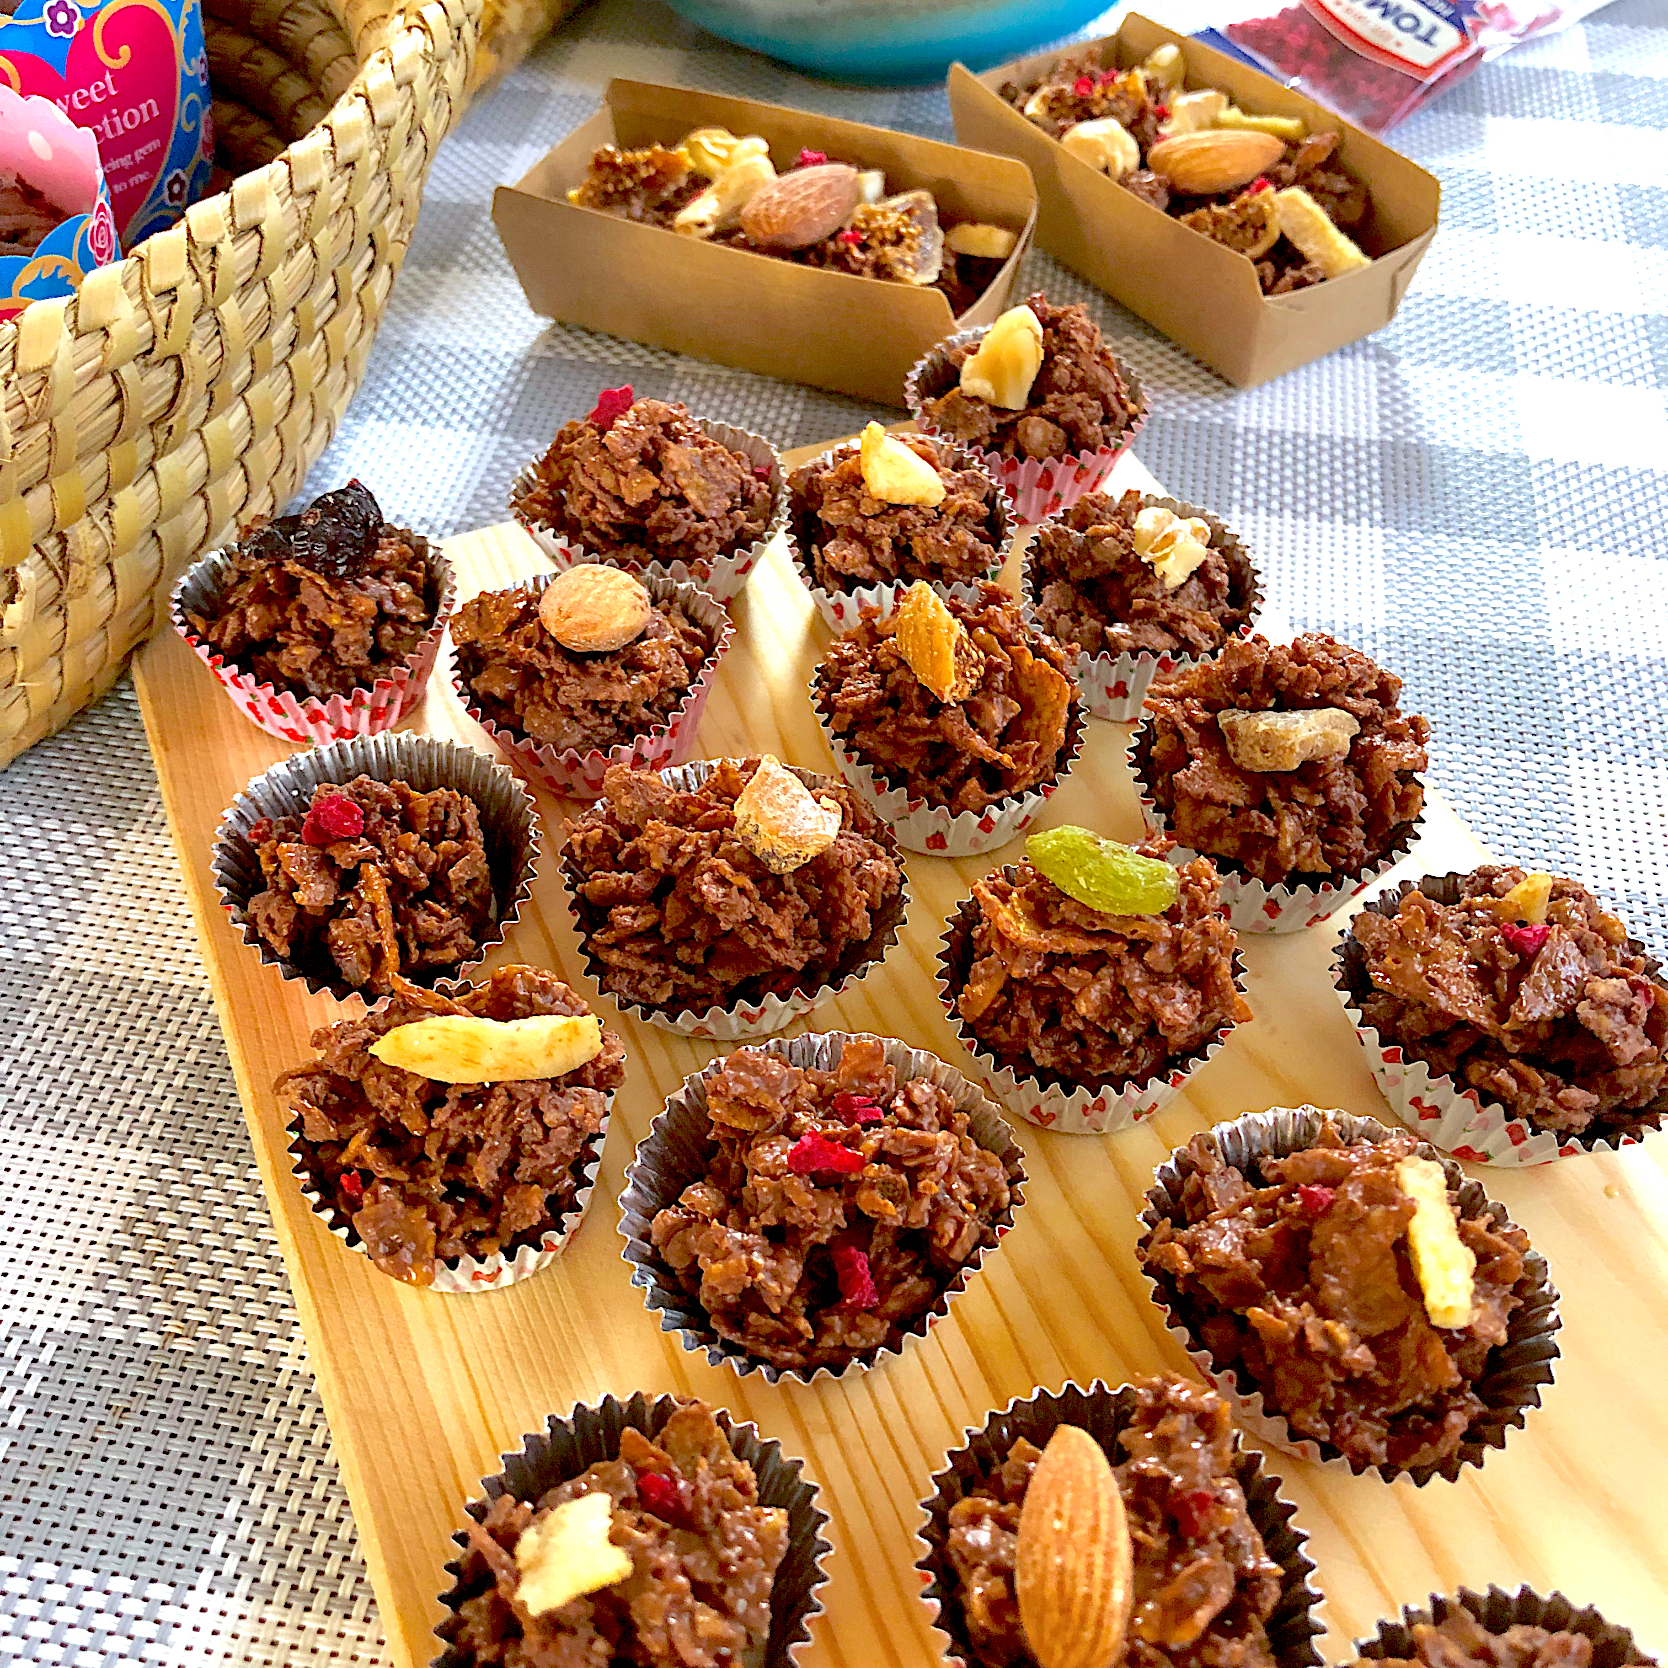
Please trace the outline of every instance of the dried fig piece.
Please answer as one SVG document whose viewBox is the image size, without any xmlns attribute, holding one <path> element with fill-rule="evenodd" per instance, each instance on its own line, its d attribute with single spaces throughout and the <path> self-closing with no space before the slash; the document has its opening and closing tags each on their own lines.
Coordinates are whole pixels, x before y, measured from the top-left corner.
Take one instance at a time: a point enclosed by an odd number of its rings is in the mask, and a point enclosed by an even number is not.
<svg viewBox="0 0 1668 1668">
<path fill-rule="evenodd" d="M 916 286 L 935 284 L 941 273 L 944 249 L 944 235 L 940 226 L 936 202 L 929 192 L 918 189 L 887 198 L 874 206 L 880 211 L 891 211 L 913 224 L 920 234 L 911 249 L 901 245 L 895 251 L 889 251 L 886 263 L 893 277 Z"/>
</svg>

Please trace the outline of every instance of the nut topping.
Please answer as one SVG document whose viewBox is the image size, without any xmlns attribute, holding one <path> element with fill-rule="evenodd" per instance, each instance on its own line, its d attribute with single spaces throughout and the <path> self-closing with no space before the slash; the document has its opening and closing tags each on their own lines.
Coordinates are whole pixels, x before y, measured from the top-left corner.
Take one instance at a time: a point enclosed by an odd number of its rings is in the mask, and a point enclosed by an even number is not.
<svg viewBox="0 0 1668 1668">
<path fill-rule="evenodd" d="M 1138 142 L 1117 118 L 1108 117 L 1079 122 L 1064 132 L 1060 141 L 1064 149 L 1116 181 L 1122 179 L 1140 167 L 1140 151 Z"/>
<path fill-rule="evenodd" d="M 1286 147 L 1276 136 L 1260 132 L 1213 129 L 1166 138 L 1148 150 L 1147 167 L 1164 177 L 1176 191 L 1191 195 L 1210 195 L 1244 186 L 1279 161 Z"/>
<path fill-rule="evenodd" d="M 962 222 L 945 231 L 945 245 L 951 252 L 977 259 L 1005 260 L 1013 251 L 1017 243 L 1017 235 L 1011 231 L 988 223 Z"/>
<path fill-rule="evenodd" d="M 1023 410 L 1042 363 L 1042 325 L 1034 312 L 1024 304 L 1001 314 L 960 369 L 959 385 L 964 393 L 1008 410 Z"/>
<path fill-rule="evenodd" d="M 1077 1426 L 1065 1425 L 1056 1428 L 1036 1465 L 1025 1491 L 1017 1538 L 1015 1582 L 1020 1624 L 1038 1668 L 1109 1668 L 1121 1658 L 1133 1597 L 1133 1554 L 1121 1496 L 1107 1456 L 1089 1434 Z"/>
<path fill-rule="evenodd" d="M 1271 134 L 1285 142 L 1295 144 L 1306 136 L 1307 128 L 1304 119 L 1296 116 L 1252 115 L 1229 103 L 1215 118 L 1214 126 L 1223 129 L 1252 130 Z"/>
<path fill-rule="evenodd" d="M 918 680 L 940 701 L 952 705 L 965 701 L 978 684 L 984 669 L 984 656 L 959 620 L 951 613 L 942 598 L 925 581 L 915 581 L 898 609 L 895 642 L 905 661 Z"/>
<path fill-rule="evenodd" d="M 1307 761 L 1346 757 L 1360 725 L 1353 715 L 1339 708 L 1325 707 L 1292 711 L 1249 711 L 1229 708 L 1215 715 L 1231 759 L 1242 769 L 1253 773 L 1294 771 Z"/>
<path fill-rule="evenodd" d="M 1211 531 L 1208 523 L 1198 517 L 1182 518 L 1162 507 L 1148 506 L 1138 511 L 1133 532 L 1134 551 L 1139 558 L 1151 565 L 1167 590 L 1175 590 L 1188 579 L 1209 554 Z"/>
<path fill-rule="evenodd" d="M 513 1553 L 520 1577 L 515 1594 L 517 1604 L 535 1617 L 555 1610 L 573 1599 L 625 1580 L 634 1568 L 629 1552 L 611 1542 L 612 1497 L 601 1490 L 559 1504 L 521 1533 Z"/>
<path fill-rule="evenodd" d="M 1163 42 L 1153 49 L 1139 68 L 1172 92 L 1180 89 L 1185 76 L 1185 63 L 1179 48 L 1175 42 Z"/>
<path fill-rule="evenodd" d="M 1546 922 L 1553 877 L 1548 873 L 1536 871 L 1528 874 L 1505 894 L 1491 902 L 1496 915 L 1504 921 L 1514 921 L 1533 926 L 1542 925 Z"/>
<path fill-rule="evenodd" d="M 777 179 L 775 168 L 768 155 L 744 155 L 677 213 L 672 222 L 674 232 L 703 239 L 734 228 L 740 221 L 742 210 L 754 195 Z"/>
<path fill-rule="evenodd" d="M 600 653 L 618 651 L 636 639 L 646 627 L 653 607 L 648 592 L 637 579 L 622 569 L 600 564 L 580 564 L 553 577 L 539 599 L 539 616 L 542 624 L 562 646 L 576 653 Z"/>
<path fill-rule="evenodd" d="M 696 173 L 715 180 L 746 157 L 769 157 L 769 143 L 760 135 L 739 137 L 722 127 L 706 127 L 694 130 L 685 137 L 680 146 Z"/>
<path fill-rule="evenodd" d="M 947 489 L 942 478 L 930 462 L 903 441 L 887 434 L 879 423 L 871 421 L 864 429 L 860 441 L 860 468 L 866 493 L 882 502 L 897 505 L 937 506 L 946 497 Z"/>
<path fill-rule="evenodd" d="M 389 1030 L 370 1045 L 369 1052 L 382 1063 L 440 1083 L 467 1084 L 538 1080 L 561 1077 L 587 1063 L 602 1051 L 601 1021 L 594 1015 L 538 1015 L 507 1022 L 465 1013 L 434 1015 Z"/>
<path fill-rule="evenodd" d="M 751 242 L 768 248 L 791 249 L 803 248 L 832 236 L 850 217 L 860 198 L 859 172 L 847 164 L 827 163 L 793 170 L 763 187 L 748 200 L 739 217 L 743 232 Z"/>
<path fill-rule="evenodd" d="M 1171 99 L 1168 107 L 1170 113 L 1157 130 L 1161 139 L 1209 129 L 1215 124 L 1228 103 L 1227 95 L 1219 89 L 1206 88 L 1190 92 L 1178 92 Z M 1161 171 L 1155 163 L 1148 163 L 1156 171 Z"/>
<path fill-rule="evenodd" d="M 764 755 L 749 782 L 734 802 L 734 828 L 737 838 L 775 874 L 789 874 L 832 846 L 844 821 L 839 805 L 831 798 L 815 799 L 800 778 L 771 755 Z"/>
</svg>

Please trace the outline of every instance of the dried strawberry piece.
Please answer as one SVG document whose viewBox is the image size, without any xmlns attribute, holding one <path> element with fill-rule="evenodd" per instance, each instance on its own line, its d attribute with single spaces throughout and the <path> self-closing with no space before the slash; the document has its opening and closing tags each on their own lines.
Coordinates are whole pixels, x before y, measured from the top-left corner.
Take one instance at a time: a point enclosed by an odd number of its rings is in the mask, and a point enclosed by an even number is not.
<svg viewBox="0 0 1668 1668">
<path fill-rule="evenodd" d="M 842 1236 L 830 1243 L 830 1250 L 844 1305 L 855 1310 L 873 1309 L 879 1305 L 879 1294 L 874 1283 L 867 1253 L 852 1241 Z"/>
<path fill-rule="evenodd" d="M 636 1474 L 637 1491 L 640 1503 L 656 1516 L 669 1523 L 682 1524 L 687 1521 L 688 1513 L 681 1484 L 678 1479 L 664 1473 L 644 1470 Z"/>
<path fill-rule="evenodd" d="M 363 833 L 365 822 L 364 810 L 355 800 L 343 794 L 331 794 L 314 800 L 302 824 L 302 838 L 307 844 L 322 847 L 343 840 L 356 838 Z"/>
<path fill-rule="evenodd" d="M 1544 945 L 1549 935 L 1550 927 L 1546 925 L 1523 925 L 1503 924 L 1500 929 L 1501 935 L 1515 952 L 1527 959 L 1533 958 Z"/>
<path fill-rule="evenodd" d="M 1244 195 L 1249 195 L 1272 189 L 1272 183 L 1265 175 L 1258 175 L 1245 189 Z"/>
<path fill-rule="evenodd" d="M 1171 110 L 1167 104 L 1160 104 L 1154 107 L 1154 115 L 1161 121 L 1166 121 L 1170 118 Z"/>
<path fill-rule="evenodd" d="M 763 464 L 756 464 L 753 468 L 754 477 L 758 480 L 768 482 L 771 474 L 770 466 Z"/>
<path fill-rule="evenodd" d="M 1093 93 L 1096 84 L 1094 78 L 1086 74 L 1077 78 L 1073 84 L 1073 93 L 1079 97 L 1086 97 Z"/>
<path fill-rule="evenodd" d="M 1105 70 L 1096 76 L 1095 85 L 1099 88 L 1104 88 L 1113 84 L 1119 80 L 1119 72 L 1112 70 Z"/>
<path fill-rule="evenodd" d="M 864 234 L 853 228 L 844 230 L 836 234 L 836 241 L 851 246 L 857 246 L 862 244 L 864 240 Z"/>
<path fill-rule="evenodd" d="M 627 412 L 634 402 L 633 387 L 628 384 L 616 388 L 604 389 L 599 395 L 597 405 L 589 415 L 587 420 L 607 432 L 619 418 Z"/>
<path fill-rule="evenodd" d="M 801 1137 L 788 1154 L 788 1167 L 794 1174 L 811 1175 L 822 1173 L 857 1174 L 865 1168 L 866 1160 L 862 1154 L 814 1131 Z"/>
<path fill-rule="evenodd" d="M 1182 1533 L 1189 1538 L 1199 1538 L 1206 1526 L 1218 1499 L 1210 1490 L 1193 1490 L 1172 1496 L 1168 1504 L 1170 1513 Z"/>
<path fill-rule="evenodd" d="M 270 818 L 261 818 L 251 826 L 248 832 L 248 838 L 251 844 L 257 847 L 271 839 L 273 832 L 273 824 Z"/>
<path fill-rule="evenodd" d="M 1299 1186 L 1297 1190 L 1298 1199 L 1304 1210 L 1316 1217 L 1324 1215 L 1331 1206 L 1335 1196 L 1335 1190 L 1331 1187 L 1318 1184 L 1305 1184 Z"/>
<path fill-rule="evenodd" d="M 834 1097 L 832 1108 L 836 1115 L 848 1122 L 865 1125 L 882 1121 L 884 1117 L 883 1109 L 872 1098 L 852 1092 L 842 1092 Z"/>
<path fill-rule="evenodd" d="M 795 166 L 800 168 L 825 165 L 828 160 L 826 153 L 808 148 L 802 148 L 798 155 Z"/>
<path fill-rule="evenodd" d="M 340 1177 L 339 1184 L 344 1197 L 356 1207 L 363 1201 L 364 1189 L 362 1180 L 356 1171 L 344 1171 Z"/>
<path fill-rule="evenodd" d="M 1655 994 L 1658 987 L 1651 981 L 1639 975 L 1629 975 L 1627 981 L 1630 989 L 1637 995 L 1644 998 L 1648 1002 L 1654 1002 Z"/>
</svg>

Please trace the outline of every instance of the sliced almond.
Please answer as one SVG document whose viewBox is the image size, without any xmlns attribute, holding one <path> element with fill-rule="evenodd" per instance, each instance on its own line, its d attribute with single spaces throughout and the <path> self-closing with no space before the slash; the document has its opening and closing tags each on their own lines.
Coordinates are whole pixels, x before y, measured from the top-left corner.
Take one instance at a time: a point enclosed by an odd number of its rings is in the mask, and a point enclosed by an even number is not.
<svg viewBox="0 0 1668 1668">
<path fill-rule="evenodd" d="M 503 1021 L 467 1014 L 433 1015 L 389 1030 L 370 1045 L 369 1052 L 382 1063 L 442 1083 L 488 1083 L 559 1078 L 587 1063 L 602 1050 L 601 1022 L 596 1015 L 546 1015 Z"/>
<path fill-rule="evenodd" d="M 887 434 L 879 423 L 871 421 L 863 430 L 860 440 L 860 469 L 867 494 L 882 502 L 896 505 L 932 507 L 942 502 L 948 493 L 945 483 L 933 465 L 903 441 Z"/>
<path fill-rule="evenodd" d="M 896 617 L 895 640 L 901 655 L 918 680 L 939 700 L 951 705 L 964 701 L 978 685 L 984 669 L 984 654 L 942 599 L 926 582 L 917 580 L 907 592 Z"/>
<path fill-rule="evenodd" d="M 1016 1591 L 1021 1627 L 1038 1668 L 1111 1668 L 1122 1654 L 1133 1599 L 1133 1554 L 1120 1492 L 1104 1451 L 1085 1430 L 1067 1424 L 1055 1430 L 1035 1467 L 1024 1495 L 1017 1540 Z"/>
<path fill-rule="evenodd" d="M 602 564 L 579 564 L 553 577 L 540 595 L 538 612 L 542 625 L 564 648 L 583 653 L 615 652 L 635 640 L 643 632 L 652 611 L 652 601 L 645 587 L 627 571 Z"/>
<path fill-rule="evenodd" d="M 614 1585 L 630 1576 L 634 1566 L 629 1552 L 611 1541 L 612 1499 L 606 1492 L 597 1491 L 559 1504 L 523 1531 L 515 1546 L 514 1559 L 520 1576 L 515 1595 L 518 1605 L 533 1616 L 545 1615 L 583 1595 Z"/>
<path fill-rule="evenodd" d="M 1285 149 L 1283 142 L 1273 135 L 1249 130 L 1209 129 L 1165 138 L 1148 150 L 1147 167 L 1165 178 L 1177 192 L 1189 195 L 1210 195 L 1246 185 L 1279 160 Z"/>
</svg>

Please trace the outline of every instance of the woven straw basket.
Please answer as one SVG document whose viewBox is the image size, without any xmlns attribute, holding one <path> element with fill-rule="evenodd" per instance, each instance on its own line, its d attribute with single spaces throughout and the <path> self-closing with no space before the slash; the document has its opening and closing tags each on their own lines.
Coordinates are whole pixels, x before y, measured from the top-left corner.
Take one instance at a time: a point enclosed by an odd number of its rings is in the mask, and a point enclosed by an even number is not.
<svg viewBox="0 0 1668 1668">
<path fill-rule="evenodd" d="M 128 654 L 166 620 L 169 590 L 180 570 L 254 514 L 271 512 L 296 493 L 355 393 L 395 275 L 405 254 L 434 151 L 463 108 L 483 0 L 434 0 L 419 10 L 387 0 L 210 0 L 206 26 L 222 155 L 248 168 L 229 188 L 192 206 L 181 224 L 143 242 L 124 260 L 90 273 L 75 296 L 33 303 L 0 333 L 0 767 L 113 684 Z"/>
</svg>

